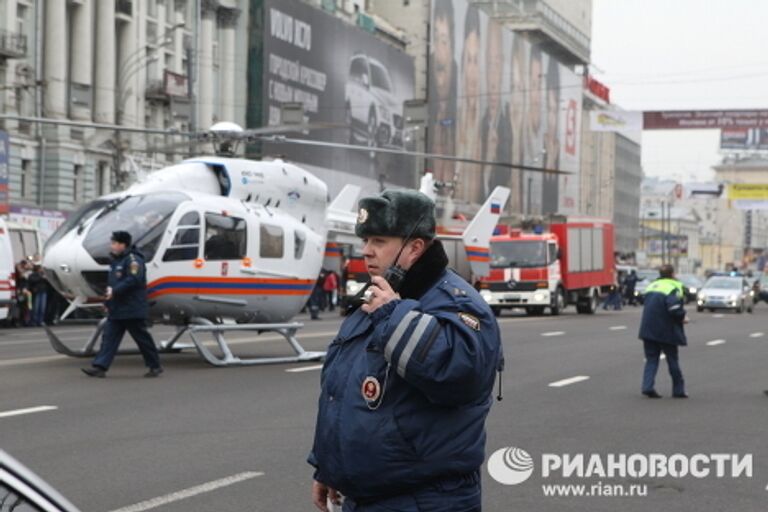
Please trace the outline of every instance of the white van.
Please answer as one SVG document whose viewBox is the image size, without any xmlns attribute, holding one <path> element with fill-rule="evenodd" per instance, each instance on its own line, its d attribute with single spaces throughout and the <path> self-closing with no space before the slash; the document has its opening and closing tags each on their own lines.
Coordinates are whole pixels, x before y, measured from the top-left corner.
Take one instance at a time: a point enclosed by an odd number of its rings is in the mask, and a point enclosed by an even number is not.
<svg viewBox="0 0 768 512">
<path fill-rule="evenodd" d="M 24 259 L 29 259 L 40 256 L 42 247 L 39 231 L 34 228 L 17 224 L 0 218 L 0 321 L 8 318 L 11 306 L 15 303 L 15 294 L 16 290 L 15 281 L 15 264 Z"/>
</svg>

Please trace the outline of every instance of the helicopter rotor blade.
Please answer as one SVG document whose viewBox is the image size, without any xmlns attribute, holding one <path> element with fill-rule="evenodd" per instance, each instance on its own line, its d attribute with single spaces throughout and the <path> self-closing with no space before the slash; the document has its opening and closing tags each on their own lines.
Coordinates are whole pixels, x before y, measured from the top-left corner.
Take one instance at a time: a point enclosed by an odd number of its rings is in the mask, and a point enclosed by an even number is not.
<svg viewBox="0 0 768 512">
<path fill-rule="evenodd" d="M 471 164 L 497 166 L 507 168 L 541 173 L 561 175 L 571 175 L 575 173 L 558 169 L 549 169 L 542 167 L 533 166 L 468 158 L 439 154 L 422 152 L 408 151 L 392 148 L 385 148 L 379 147 L 375 148 L 350 144 L 309 140 L 305 139 L 288 138 L 283 136 L 265 136 L 260 138 L 266 142 L 322 147 L 338 149 L 346 149 L 356 151 L 387 154 L 391 154 L 415 157 L 419 157 L 436 160 L 444 160 Z"/>
</svg>

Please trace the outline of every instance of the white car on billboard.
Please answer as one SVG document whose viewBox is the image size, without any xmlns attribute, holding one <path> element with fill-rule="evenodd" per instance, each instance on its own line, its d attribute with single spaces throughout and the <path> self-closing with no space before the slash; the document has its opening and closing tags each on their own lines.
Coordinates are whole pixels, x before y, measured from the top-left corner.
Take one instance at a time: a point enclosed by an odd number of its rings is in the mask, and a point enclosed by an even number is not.
<svg viewBox="0 0 768 512">
<path fill-rule="evenodd" d="M 349 73 L 345 88 L 346 120 L 350 127 L 350 143 L 363 143 L 369 146 L 386 146 L 403 147 L 402 131 L 403 127 L 402 103 L 397 100 L 389 71 L 381 62 L 364 54 L 355 54 L 350 58 Z"/>
</svg>

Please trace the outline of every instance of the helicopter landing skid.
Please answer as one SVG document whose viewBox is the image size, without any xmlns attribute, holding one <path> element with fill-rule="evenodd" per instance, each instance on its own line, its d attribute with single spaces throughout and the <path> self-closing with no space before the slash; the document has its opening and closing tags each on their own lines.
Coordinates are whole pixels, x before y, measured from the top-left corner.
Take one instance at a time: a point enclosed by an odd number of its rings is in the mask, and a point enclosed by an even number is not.
<svg viewBox="0 0 768 512">
<path fill-rule="evenodd" d="M 189 334 L 199 354 L 210 364 L 217 367 L 242 366 L 251 366 L 269 364 L 281 364 L 323 360 L 326 352 L 316 352 L 306 351 L 298 341 L 295 333 L 304 325 L 300 323 L 246 324 L 238 324 L 228 325 L 216 324 L 206 319 L 198 318 L 193 320 L 193 325 L 188 326 L 186 330 Z M 296 354 L 292 356 L 278 356 L 242 359 L 234 355 L 224 337 L 224 332 L 255 331 L 260 334 L 264 332 L 274 332 L 283 336 Z M 223 356 L 218 357 L 212 353 L 208 347 L 204 345 L 197 335 L 199 333 L 211 333 Z"/>
<path fill-rule="evenodd" d="M 101 319 L 91 336 L 84 346 L 80 349 L 73 349 L 67 346 L 48 326 L 44 326 L 45 331 L 49 339 L 50 344 L 57 353 L 70 357 L 77 358 L 90 358 L 95 356 L 98 352 L 96 346 L 100 339 L 106 323 L 106 319 Z M 158 348 L 158 352 L 166 354 L 171 353 L 178 353 L 187 348 L 194 348 L 193 344 L 177 344 L 178 339 L 187 332 L 187 326 L 179 328 L 170 340 L 161 342 Z M 119 351 L 117 355 L 137 355 L 141 353 L 138 349 L 125 349 Z"/>
<path fill-rule="evenodd" d="M 170 339 L 159 344 L 158 349 L 159 353 L 178 353 L 187 348 L 195 348 L 203 359 L 210 364 L 217 367 L 246 366 L 317 361 L 323 359 L 327 353 L 306 351 L 296 338 L 296 332 L 304 325 L 300 323 L 270 324 L 240 324 L 228 325 L 216 324 L 205 318 L 194 318 L 189 325 L 180 326 Z M 284 337 L 296 355 L 242 359 L 233 354 L 223 334 L 232 331 L 276 332 Z M 102 319 L 85 345 L 80 349 L 71 349 L 48 327 L 44 328 L 53 349 L 58 353 L 73 358 L 91 358 L 97 354 L 96 346 L 100 339 L 106 323 L 106 319 Z M 199 333 L 212 333 L 222 355 L 218 357 L 200 340 Z M 140 353 L 137 349 L 119 350 L 118 355 L 136 355 Z M 192 343 L 177 343 L 185 333 L 189 333 Z"/>
</svg>

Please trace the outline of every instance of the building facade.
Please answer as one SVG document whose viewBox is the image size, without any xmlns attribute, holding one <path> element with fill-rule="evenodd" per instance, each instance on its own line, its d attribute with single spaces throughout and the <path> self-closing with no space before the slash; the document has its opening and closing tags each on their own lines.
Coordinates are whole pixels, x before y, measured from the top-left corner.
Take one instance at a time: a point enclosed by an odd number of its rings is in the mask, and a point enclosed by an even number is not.
<svg viewBox="0 0 768 512">
<path fill-rule="evenodd" d="M 100 195 L 125 186 L 136 178 L 136 170 L 157 167 L 179 160 L 187 150 L 172 149 L 185 139 L 160 133 L 120 133 L 87 126 L 91 124 L 115 124 L 159 132 L 174 129 L 182 132 L 208 128 L 213 122 L 226 120 L 245 124 L 246 91 L 235 84 L 245 83 L 247 8 L 246 0 L 0 0 L 0 41 L 16 41 L 16 52 L 0 51 L 0 114 L 72 121 L 83 125 L 40 124 L 22 120 L 0 120 L 0 128 L 10 135 L 10 200 L 12 204 L 68 211 Z"/>
</svg>

